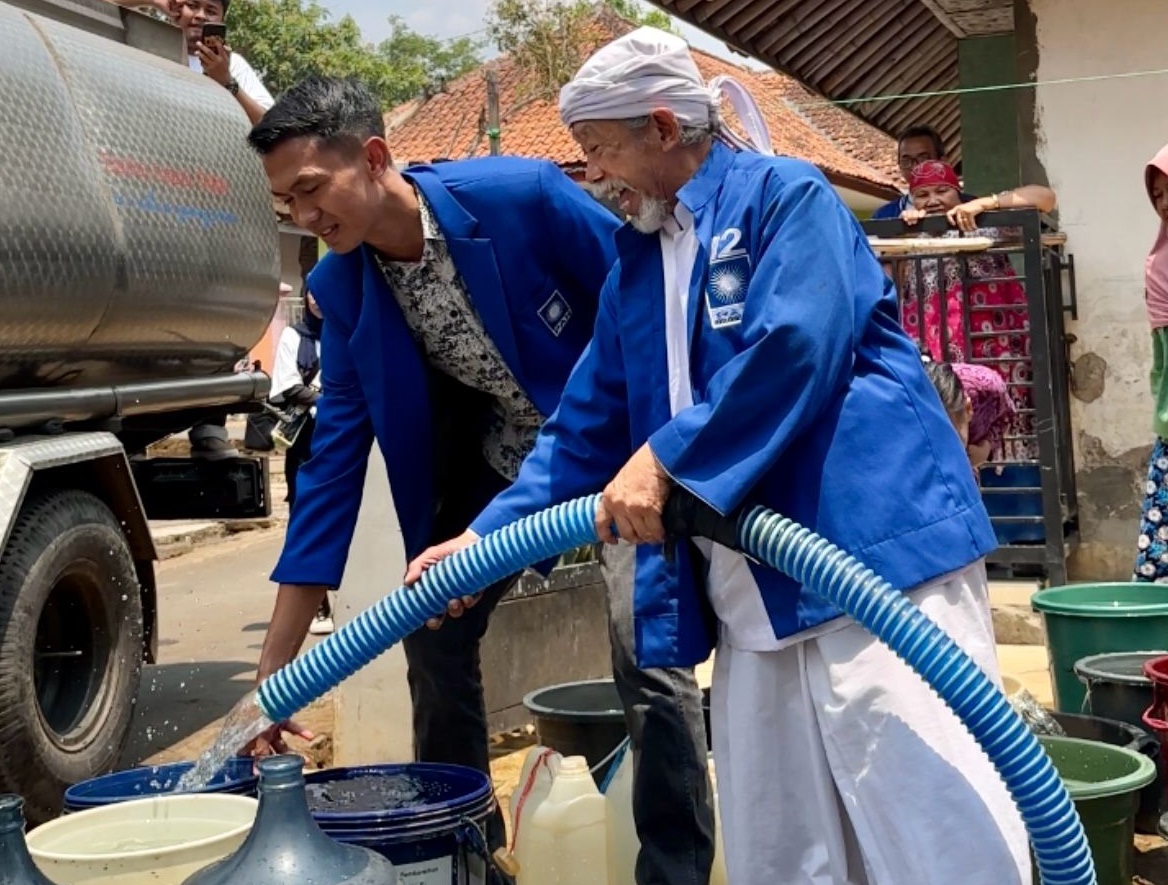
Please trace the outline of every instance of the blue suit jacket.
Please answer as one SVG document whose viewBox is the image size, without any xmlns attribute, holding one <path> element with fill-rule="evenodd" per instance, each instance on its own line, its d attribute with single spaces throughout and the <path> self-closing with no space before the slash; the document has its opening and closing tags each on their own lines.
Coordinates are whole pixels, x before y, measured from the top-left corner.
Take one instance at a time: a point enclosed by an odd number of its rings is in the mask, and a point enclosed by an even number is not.
<svg viewBox="0 0 1168 885">
<path fill-rule="evenodd" d="M 670 415 L 660 239 L 625 229 L 618 236 L 619 259 L 604 289 L 593 339 L 519 476 L 471 525 L 481 534 L 560 501 L 599 491 L 646 440 L 670 477 L 724 514 L 748 502 L 762 504 L 807 526 L 860 558 L 897 588 L 907 589 L 963 567 L 992 551 L 996 544 L 966 454 L 924 370 L 916 347 L 899 325 L 896 296 L 856 221 L 817 169 L 801 161 L 740 153 L 718 145 L 678 197 L 693 214 L 699 249 L 689 295 L 690 373 L 694 406 Z M 638 547 L 634 609 L 641 666 L 689 666 L 707 657 L 715 638 L 685 544 L 669 559 L 658 545 Z M 825 600 L 770 568 L 750 566 L 776 637 L 787 637 L 839 615 Z"/>
<path fill-rule="evenodd" d="M 298 474 L 297 499 L 273 581 L 338 586 L 342 575 L 359 508 L 370 446 L 376 438 L 386 462 L 395 505 L 409 558 L 419 554 L 427 544 L 434 512 L 431 417 L 425 366 L 395 298 L 367 246 L 348 254 L 326 254 L 307 281 L 324 315 L 321 354 L 323 395 L 319 401 L 311 457 Z M 405 174 L 425 196 L 446 239 L 452 257 L 485 328 L 517 380 L 544 416 L 553 413 L 571 370 L 591 336 L 600 290 L 615 257 L 616 218 L 549 162 L 515 158 L 486 158 L 410 168 Z"/>
</svg>

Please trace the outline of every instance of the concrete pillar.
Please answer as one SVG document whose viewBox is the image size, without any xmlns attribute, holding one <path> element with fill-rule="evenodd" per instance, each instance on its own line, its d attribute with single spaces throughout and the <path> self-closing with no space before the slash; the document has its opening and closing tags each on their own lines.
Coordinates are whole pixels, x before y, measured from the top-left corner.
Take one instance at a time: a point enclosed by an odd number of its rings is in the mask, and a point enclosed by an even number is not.
<svg viewBox="0 0 1168 885">
<path fill-rule="evenodd" d="M 1020 174 L 1017 89 L 996 91 L 964 93 L 960 96 L 963 175 L 967 191 L 977 194 L 986 194 L 1021 185 Z M 1014 34 L 965 38 L 959 41 L 959 84 L 962 89 L 1015 83 L 1017 68 Z"/>
<path fill-rule="evenodd" d="M 339 766 L 413 761 L 411 713 L 404 652 L 399 644 L 341 684 L 335 692 L 334 763 Z M 393 504 L 386 468 L 379 449 L 374 445 L 370 456 L 361 508 L 340 591 L 337 595 L 337 621 L 344 624 L 398 586 L 406 566 L 404 543 Z"/>
</svg>

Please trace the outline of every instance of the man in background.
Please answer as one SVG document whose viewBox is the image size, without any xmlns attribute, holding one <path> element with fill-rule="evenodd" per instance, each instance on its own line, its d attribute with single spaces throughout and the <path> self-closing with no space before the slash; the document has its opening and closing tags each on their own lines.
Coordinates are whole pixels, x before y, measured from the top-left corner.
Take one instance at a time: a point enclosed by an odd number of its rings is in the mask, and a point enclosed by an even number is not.
<svg viewBox="0 0 1168 885">
<path fill-rule="evenodd" d="M 927 125 L 914 125 L 905 129 L 899 134 L 897 142 L 897 158 L 900 174 L 906 184 L 913 170 L 922 163 L 930 161 L 945 161 L 945 152 L 943 139 L 937 130 Z M 911 197 L 907 191 L 899 197 L 878 208 L 872 215 L 872 220 L 884 220 L 899 219 L 904 210 L 913 208 Z M 963 203 L 977 198 L 973 195 L 968 195 L 963 193 L 960 198 Z"/>
</svg>

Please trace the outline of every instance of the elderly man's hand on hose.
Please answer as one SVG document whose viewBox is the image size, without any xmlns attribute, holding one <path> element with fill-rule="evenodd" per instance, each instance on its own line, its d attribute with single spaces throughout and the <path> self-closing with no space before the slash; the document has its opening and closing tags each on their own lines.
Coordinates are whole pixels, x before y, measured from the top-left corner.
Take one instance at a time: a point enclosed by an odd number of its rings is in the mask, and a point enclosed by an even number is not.
<svg viewBox="0 0 1168 885">
<path fill-rule="evenodd" d="M 662 543 L 666 539 L 662 516 L 671 486 L 671 479 L 657 460 L 648 443 L 645 443 L 629 460 L 604 490 L 596 518 L 596 527 L 600 540 L 611 544 L 620 539 L 633 543 Z"/>
<path fill-rule="evenodd" d="M 424 572 L 445 558 L 479 540 L 479 536 L 469 529 L 462 534 L 452 539 L 427 549 L 410 563 L 403 579 L 404 585 L 409 586 L 419 580 Z M 472 596 L 464 596 L 460 599 L 449 601 L 447 608 L 447 614 L 452 617 L 460 617 L 466 609 L 473 607 L 481 597 L 480 593 Z M 438 629 L 444 621 L 445 615 L 428 619 L 426 626 L 431 629 Z"/>
</svg>

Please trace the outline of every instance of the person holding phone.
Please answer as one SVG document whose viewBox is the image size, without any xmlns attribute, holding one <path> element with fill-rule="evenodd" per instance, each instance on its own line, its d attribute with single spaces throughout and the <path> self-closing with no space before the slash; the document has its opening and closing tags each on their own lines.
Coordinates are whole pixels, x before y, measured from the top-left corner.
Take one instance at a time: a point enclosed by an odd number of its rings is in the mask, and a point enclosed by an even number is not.
<svg viewBox="0 0 1168 885">
<path fill-rule="evenodd" d="M 189 67 L 194 72 L 201 73 L 228 90 L 239 104 L 251 125 L 257 123 L 275 102 L 258 75 L 243 56 L 231 50 L 227 42 L 227 27 L 224 20 L 230 0 L 113 0 L 118 5 L 131 8 L 150 7 L 155 16 L 162 14 L 183 31 L 187 46 Z M 192 457 L 207 460 L 223 460 L 237 457 L 238 452 L 231 442 L 226 427 L 226 413 L 218 417 L 205 419 L 191 428 L 188 435 Z"/>
<path fill-rule="evenodd" d="M 160 0 L 171 3 L 175 24 L 183 30 L 186 40 L 191 70 L 203 74 L 228 90 L 242 108 L 250 124 L 254 125 L 273 104 L 274 100 L 255 71 L 241 54 L 231 51 L 227 42 L 227 26 L 224 21 L 230 0 Z M 225 415 L 220 418 L 207 420 L 191 428 L 189 435 L 192 457 L 217 460 L 235 457 L 237 453 L 228 436 Z"/>
<path fill-rule="evenodd" d="M 202 73 L 230 91 L 239 103 L 251 124 L 257 123 L 274 102 L 272 97 L 254 70 L 242 55 L 231 50 L 227 42 L 227 27 L 224 21 L 230 0 L 183 0 L 177 7 L 177 25 L 182 28 L 186 37 L 191 70 Z"/>
</svg>

